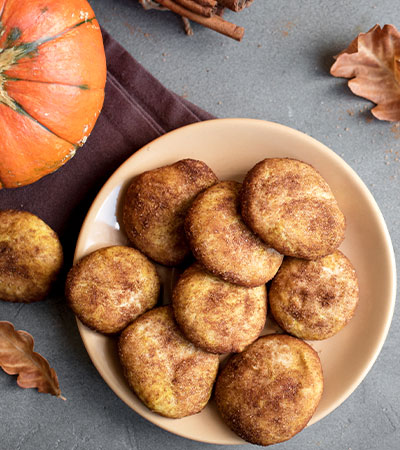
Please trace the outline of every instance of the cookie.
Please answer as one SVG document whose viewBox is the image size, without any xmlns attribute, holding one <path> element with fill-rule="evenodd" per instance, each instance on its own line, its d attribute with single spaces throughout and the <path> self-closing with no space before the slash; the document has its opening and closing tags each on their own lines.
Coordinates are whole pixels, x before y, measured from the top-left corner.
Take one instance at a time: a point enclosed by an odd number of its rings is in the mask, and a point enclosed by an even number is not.
<svg viewBox="0 0 400 450">
<path fill-rule="evenodd" d="M 123 246 L 112 246 L 99 249 L 86 256 L 73 266 L 69 272 L 66 280 L 65 293 L 69 305 L 80 320 L 87 326 L 99 332 L 106 334 L 111 334 L 119 332 L 140 315 L 155 305 L 157 301 L 160 287 L 159 279 L 154 265 L 142 254 L 134 248 Z"/>
<path fill-rule="evenodd" d="M 240 352 L 258 338 L 265 325 L 267 308 L 267 294 L 265 285 L 253 288 L 243 287 L 226 282 L 210 274 L 200 264 L 196 263 L 185 271 L 179 279 L 173 291 L 172 303 L 175 318 L 181 330 L 189 340 L 202 349 L 214 353 Z"/>
<path fill-rule="evenodd" d="M 260 286 L 270 280 L 276 273 L 282 261 L 282 255 L 261 241 L 244 223 L 239 212 L 239 204 L 241 184 L 234 181 L 223 181 L 209 188 L 196 198 L 189 210 L 185 222 L 185 230 L 194 256 L 210 272 L 228 282 L 249 287 Z"/>
<path fill-rule="evenodd" d="M 349 321 L 353 315 L 359 300 L 359 291 L 356 273 L 349 260 L 340 251 L 336 251 L 332 254 L 314 261 L 310 261 L 289 257 L 285 258 L 283 263 L 271 284 L 269 294 L 271 311 L 278 324 L 287 332 L 302 339 L 316 340 L 329 338 L 341 330 Z"/>
<path fill-rule="evenodd" d="M 260 162 L 248 172 L 243 183 L 243 188 L 241 196 L 241 212 L 245 222 L 262 240 L 282 254 L 305 259 L 314 259 L 328 255 L 338 248 L 344 238 L 345 226 L 345 219 L 329 186 L 319 173 L 310 165 L 294 159 L 284 158 L 270 158 Z"/>
<path fill-rule="evenodd" d="M 209 167 L 203 162 L 190 159 L 184 159 L 171 165 L 148 171 L 136 177 L 130 185 L 124 197 L 123 204 L 123 223 L 125 231 L 132 244 L 146 255 L 158 263 L 168 266 L 172 266 L 180 264 L 190 252 L 184 233 L 183 225 L 187 210 L 198 193 L 217 182 L 217 177 Z"/>
<path fill-rule="evenodd" d="M 242 438 L 250 443 L 264 446 L 286 441 L 302 430 L 310 420 L 320 400 L 323 389 L 323 376 L 320 361 L 316 352 L 302 340 L 285 335 L 269 335 L 260 338 L 252 344 L 243 352 L 231 357 L 217 378 L 215 393 L 216 405 L 225 423 Z"/>
<path fill-rule="evenodd" d="M 118 343 L 119 355 L 125 376 L 131 388 L 148 408 L 154 412 L 166 417 L 179 418 L 198 413 L 202 410 L 209 400 L 218 369 L 219 361 L 218 356 L 204 351 L 196 347 L 183 336 L 174 320 L 171 305 L 152 309 L 137 319 L 122 332 Z"/>
<path fill-rule="evenodd" d="M 30 303 L 42 300 L 47 296 L 63 264 L 63 252 L 61 244 L 57 235 L 45 222 L 35 215 L 26 211 L 4 210 L 0 212 L 0 299 L 5 301 L 14 302 Z"/>
</svg>

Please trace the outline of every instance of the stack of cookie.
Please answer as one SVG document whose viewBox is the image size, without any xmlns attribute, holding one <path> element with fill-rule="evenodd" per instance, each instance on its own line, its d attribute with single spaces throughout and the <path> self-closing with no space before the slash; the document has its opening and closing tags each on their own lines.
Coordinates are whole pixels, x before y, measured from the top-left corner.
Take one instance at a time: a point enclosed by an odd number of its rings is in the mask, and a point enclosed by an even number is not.
<svg viewBox="0 0 400 450">
<path fill-rule="evenodd" d="M 344 238 L 345 219 L 327 183 L 315 169 L 306 163 L 294 159 L 270 158 L 262 161 L 249 171 L 242 184 L 235 181 L 220 181 L 204 162 L 187 159 L 174 164 L 146 172 L 133 179 L 123 198 L 123 227 L 134 248 L 119 246 L 99 250 L 87 256 L 71 269 L 66 283 L 66 295 L 73 310 L 84 324 L 102 333 L 118 333 L 119 355 L 127 381 L 135 393 L 151 410 L 166 417 L 179 418 L 201 411 L 210 399 L 214 383 L 216 405 L 225 423 L 242 438 L 255 444 L 268 445 L 287 440 L 304 428 L 314 413 L 323 392 L 323 374 L 318 354 L 302 339 L 325 339 L 340 331 L 351 318 L 358 302 L 358 286 L 355 271 L 346 257 L 337 249 Z M 160 285 L 154 262 L 168 266 L 178 266 L 184 270 L 173 289 L 171 305 L 156 307 Z M 267 321 L 267 304 L 284 333 L 260 337 Z M 218 373 L 220 355 L 232 354 Z"/>
</svg>

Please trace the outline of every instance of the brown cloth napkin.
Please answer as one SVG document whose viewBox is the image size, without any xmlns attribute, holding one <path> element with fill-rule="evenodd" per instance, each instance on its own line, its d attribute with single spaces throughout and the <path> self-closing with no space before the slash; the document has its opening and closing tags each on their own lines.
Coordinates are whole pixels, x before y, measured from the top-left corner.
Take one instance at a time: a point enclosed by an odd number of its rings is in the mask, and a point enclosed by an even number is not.
<svg viewBox="0 0 400 450">
<path fill-rule="evenodd" d="M 103 36 L 107 62 L 107 81 L 105 91 L 105 100 L 102 112 L 89 139 L 70 161 L 57 171 L 28 186 L 14 189 L 0 189 L 0 209 L 24 209 L 37 215 L 59 233 L 67 260 L 72 257 L 78 233 L 86 213 L 99 190 L 112 173 L 133 153 L 154 139 L 167 132 L 188 124 L 212 118 L 209 114 L 167 89 L 149 73 L 119 44 L 103 29 Z"/>
</svg>

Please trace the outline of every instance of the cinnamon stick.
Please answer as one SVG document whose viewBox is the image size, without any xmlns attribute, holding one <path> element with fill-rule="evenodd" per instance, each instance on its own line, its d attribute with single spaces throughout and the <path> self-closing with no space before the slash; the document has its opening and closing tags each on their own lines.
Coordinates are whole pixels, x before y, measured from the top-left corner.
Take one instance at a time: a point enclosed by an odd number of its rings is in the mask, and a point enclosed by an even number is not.
<svg viewBox="0 0 400 450">
<path fill-rule="evenodd" d="M 218 16 L 223 17 L 223 15 L 225 11 L 225 7 L 221 5 L 218 4 L 216 12 L 216 16 L 217 14 Z"/>
<path fill-rule="evenodd" d="M 173 0 L 177 3 L 189 10 L 194 12 L 195 13 L 206 17 L 210 17 L 214 15 L 217 8 L 215 4 L 214 6 L 204 5 L 200 4 L 200 2 L 196 0 Z"/>
<path fill-rule="evenodd" d="M 244 28 L 236 25 L 227 21 L 223 19 L 219 16 L 215 15 L 211 17 L 205 17 L 199 14 L 197 14 L 191 11 L 172 0 L 157 0 L 157 2 L 174 12 L 189 19 L 213 30 L 239 41 L 243 38 L 244 32 Z"/>
<path fill-rule="evenodd" d="M 166 10 L 167 8 L 162 7 L 159 3 L 154 0 L 139 0 L 140 4 L 142 5 L 145 10 L 155 9 L 160 10 Z"/>
<path fill-rule="evenodd" d="M 249 6 L 252 2 L 254 0 L 218 0 L 218 3 L 236 12 L 240 11 L 245 8 Z"/>
<path fill-rule="evenodd" d="M 216 0 L 194 0 L 198 3 L 204 6 L 215 7 L 217 6 L 218 1 Z"/>
</svg>

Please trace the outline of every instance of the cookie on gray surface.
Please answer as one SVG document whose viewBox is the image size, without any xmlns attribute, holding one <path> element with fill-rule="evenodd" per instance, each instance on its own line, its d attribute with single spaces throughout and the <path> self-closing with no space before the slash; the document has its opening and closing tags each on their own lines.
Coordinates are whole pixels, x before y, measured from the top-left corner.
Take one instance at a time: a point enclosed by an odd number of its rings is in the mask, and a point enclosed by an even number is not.
<svg viewBox="0 0 400 450">
<path fill-rule="evenodd" d="M 49 292 L 63 264 L 63 252 L 61 244 L 57 235 L 45 222 L 35 215 L 27 211 L 11 210 L 2 210 L 0 214 L 0 299 L 5 301 L 27 303 L 43 300 Z"/>
</svg>

